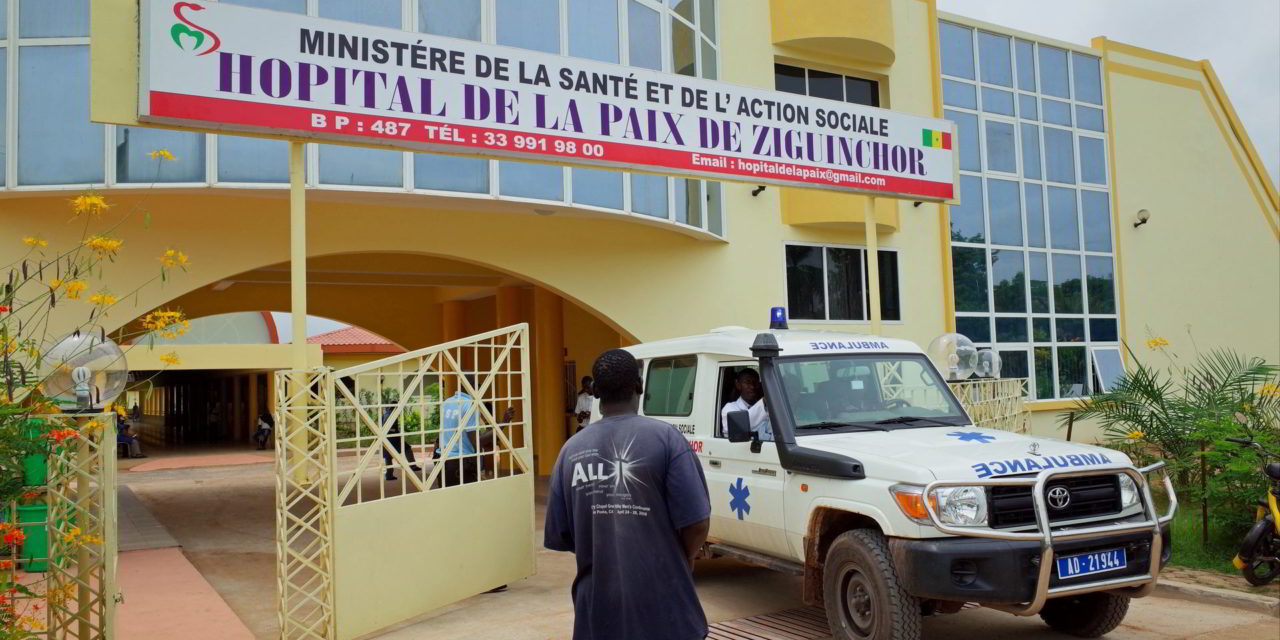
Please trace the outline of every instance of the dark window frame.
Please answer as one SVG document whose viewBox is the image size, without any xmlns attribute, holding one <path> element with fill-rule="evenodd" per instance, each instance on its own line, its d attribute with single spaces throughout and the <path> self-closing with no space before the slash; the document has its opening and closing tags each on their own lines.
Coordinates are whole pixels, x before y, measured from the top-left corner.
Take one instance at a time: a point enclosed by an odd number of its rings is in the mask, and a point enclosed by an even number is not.
<svg viewBox="0 0 1280 640">
<path fill-rule="evenodd" d="M 790 319 L 798 322 L 851 323 L 870 323 L 870 300 L 868 282 L 868 252 L 866 246 L 857 246 L 794 242 L 784 243 L 783 256 L 784 278 L 784 292 Z M 797 305 L 792 305 L 791 276 L 788 267 L 787 251 L 792 247 L 822 249 L 822 301 L 823 317 L 802 317 L 795 314 Z M 831 275 L 830 262 L 828 257 L 830 250 L 855 251 L 859 253 L 861 306 L 862 316 L 858 318 L 832 318 L 831 290 L 829 279 Z M 881 321 L 903 323 L 902 302 L 902 265 L 899 249 L 882 247 L 877 249 L 877 261 L 880 267 Z M 889 263 L 893 270 L 886 269 Z"/>
<path fill-rule="evenodd" d="M 791 93 L 828 99 L 834 99 L 824 95 L 814 96 L 810 86 L 810 75 L 817 73 L 829 80 L 839 78 L 842 97 L 840 101 L 874 107 L 881 107 L 880 81 L 850 74 L 833 72 L 790 64 L 775 62 L 775 90 Z M 792 78 L 796 77 L 797 70 L 804 79 L 805 91 L 802 93 L 779 86 L 778 80 L 780 76 Z M 851 100 L 849 94 L 852 88 L 858 88 L 871 98 L 870 103 L 857 100 Z"/>
</svg>

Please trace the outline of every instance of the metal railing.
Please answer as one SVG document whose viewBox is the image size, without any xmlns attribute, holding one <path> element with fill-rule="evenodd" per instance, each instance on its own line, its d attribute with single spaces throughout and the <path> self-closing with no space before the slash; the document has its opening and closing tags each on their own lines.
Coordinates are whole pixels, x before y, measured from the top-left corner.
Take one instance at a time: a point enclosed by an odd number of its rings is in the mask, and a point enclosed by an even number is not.
<svg viewBox="0 0 1280 640">
<path fill-rule="evenodd" d="M 1029 428 L 1028 413 L 1024 403 L 1028 395 L 1029 381 L 1025 378 L 985 378 L 952 382 L 948 382 L 949 386 L 976 426 L 1027 434 Z"/>
</svg>

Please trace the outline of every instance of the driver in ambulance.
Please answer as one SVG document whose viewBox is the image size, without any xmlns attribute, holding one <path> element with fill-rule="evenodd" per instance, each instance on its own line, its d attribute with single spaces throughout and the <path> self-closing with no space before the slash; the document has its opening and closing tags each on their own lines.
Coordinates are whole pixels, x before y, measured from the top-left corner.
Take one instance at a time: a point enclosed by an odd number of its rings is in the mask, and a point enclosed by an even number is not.
<svg viewBox="0 0 1280 640">
<path fill-rule="evenodd" d="M 734 386 L 738 395 L 736 399 L 725 404 L 722 409 L 722 424 L 727 424 L 727 414 L 734 411 L 747 411 L 749 416 L 749 425 L 760 441 L 774 441 L 773 434 L 767 410 L 763 401 L 763 392 L 759 374 L 756 370 L 749 368 L 744 368 L 736 373 Z"/>
</svg>

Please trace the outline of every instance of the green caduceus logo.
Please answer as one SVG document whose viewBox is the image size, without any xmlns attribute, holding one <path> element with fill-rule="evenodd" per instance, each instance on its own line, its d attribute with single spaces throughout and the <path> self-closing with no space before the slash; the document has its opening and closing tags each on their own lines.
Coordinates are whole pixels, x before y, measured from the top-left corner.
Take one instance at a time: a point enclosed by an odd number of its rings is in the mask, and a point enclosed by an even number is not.
<svg viewBox="0 0 1280 640">
<path fill-rule="evenodd" d="M 171 37 L 176 46 L 184 51 L 194 52 L 201 51 L 197 55 L 206 55 L 220 48 L 220 40 L 214 32 L 196 24 L 183 14 L 183 9 L 189 9 L 193 11 L 200 11 L 206 9 L 203 6 L 189 2 L 176 2 L 173 7 L 173 13 L 179 22 L 173 24 L 170 30 Z M 202 51 L 201 50 L 206 44 L 210 45 Z"/>
</svg>

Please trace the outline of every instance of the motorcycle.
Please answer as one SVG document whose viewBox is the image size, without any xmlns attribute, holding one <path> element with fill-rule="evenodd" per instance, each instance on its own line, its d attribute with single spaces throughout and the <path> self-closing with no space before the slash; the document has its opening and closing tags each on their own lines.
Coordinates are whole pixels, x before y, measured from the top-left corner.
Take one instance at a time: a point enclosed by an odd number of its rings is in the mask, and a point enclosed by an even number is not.
<svg viewBox="0 0 1280 640">
<path fill-rule="evenodd" d="M 1263 460 L 1263 473 L 1273 482 L 1265 500 L 1259 500 L 1257 511 L 1257 521 L 1245 537 L 1233 564 L 1251 585 L 1264 586 L 1280 575 L 1280 462 L 1268 462 L 1269 457 L 1280 460 L 1280 454 L 1269 451 L 1257 442 L 1238 438 L 1225 438 L 1226 441 L 1254 449 Z"/>
</svg>

